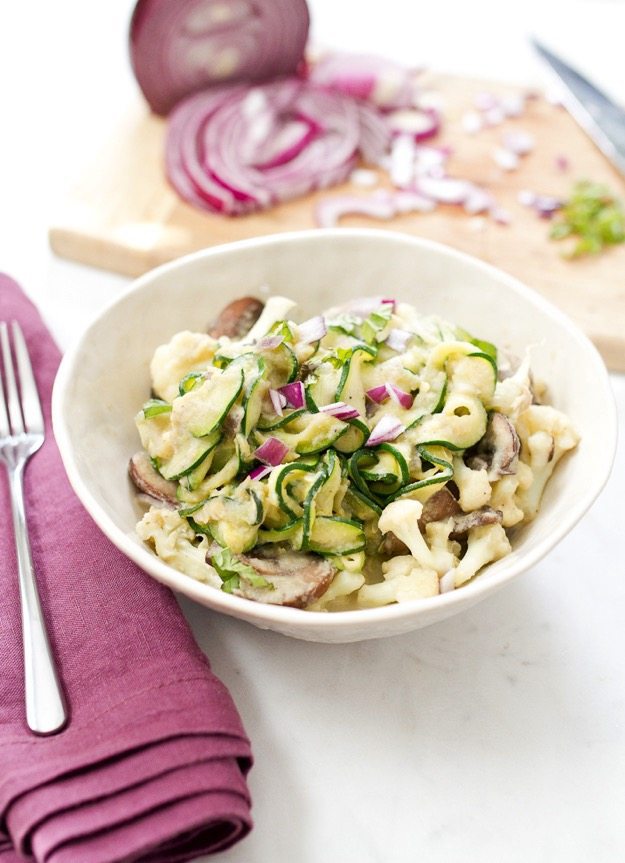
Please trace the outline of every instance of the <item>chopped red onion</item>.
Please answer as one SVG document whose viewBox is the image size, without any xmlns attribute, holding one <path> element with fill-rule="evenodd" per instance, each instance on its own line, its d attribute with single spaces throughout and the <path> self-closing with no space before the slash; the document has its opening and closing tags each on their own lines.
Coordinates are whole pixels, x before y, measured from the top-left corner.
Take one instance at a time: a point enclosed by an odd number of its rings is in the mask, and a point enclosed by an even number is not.
<svg viewBox="0 0 625 863">
<path fill-rule="evenodd" d="M 269 394 L 272 405 L 276 414 L 281 417 L 283 416 L 283 408 L 287 405 L 287 401 L 286 397 L 277 390 L 270 388 L 269 390 Z"/>
<path fill-rule="evenodd" d="M 496 95 L 489 91 L 481 91 L 476 93 L 473 101 L 476 108 L 480 111 L 484 112 L 496 107 L 499 105 L 499 100 Z"/>
<path fill-rule="evenodd" d="M 389 199 L 395 208 L 396 214 L 401 214 L 415 212 L 427 213 L 433 211 L 436 207 L 436 202 L 430 198 L 415 191 L 405 190 L 398 191 L 389 193 Z"/>
<path fill-rule="evenodd" d="M 562 154 L 558 154 L 555 158 L 554 162 L 556 167 L 560 171 L 565 172 L 569 170 L 570 166 L 570 161 L 567 156 Z"/>
<path fill-rule="evenodd" d="M 519 156 L 524 156 L 531 152 L 535 145 L 535 139 L 529 132 L 518 130 L 508 132 L 504 135 L 503 142 L 505 148 Z"/>
<path fill-rule="evenodd" d="M 517 153 L 505 148 L 497 148 L 493 153 L 493 159 L 499 167 L 506 171 L 512 171 L 517 169 L 519 165 L 519 157 Z"/>
<path fill-rule="evenodd" d="M 341 401 L 319 407 L 319 412 L 327 414 L 341 420 L 346 421 L 350 419 L 354 419 L 360 416 L 359 411 L 351 406 Z"/>
<path fill-rule="evenodd" d="M 482 130 L 484 125 L 482 117 L 476 111 L 470 111 L 463 114 L 461 121 L 462 126 L 465 132 L 469 134 L 476 134 Z"/>
<path fill-rule="evenodd" d="M 404 188 L 408 186 L 412 183 L 414 176 L 416 153 L 416 144 L 414 138 L 408 135 L 398 135 L 393 141 L 390 154 L 389 174 L 392 183 L 395 187 Z"/>
<path fill-rule="evenodd" d="M 441 119 L 439 112 L 432 108 L 412 108 L 393 111 L 386 115 L 386 121 L 392 135 L 407 136 L 416 142 L 425 141 L 434 136 L 440 131 Z"/>
<path fill-rule="evenodd" d="M 494 203 L 493 196 L 485 190 L 475 185 L 470 191 L 463 204 L 465 212 L 471 215 L 475 215 L 490 210 Z"/>
<path fill-rule="evenodd" d="M 385 386 L 389 396 L 391 399 L 405 409 L 409 409 L 413 403 L 413 398 L 411 394 L 403 390 L 391 383 L 387 383 Z"/>
<path fill-rule="evenodd" d="M 385 340 L 385 344 L 393 350 L 401 353 L 405 351 L 409 342 L 415 335 L 411 332 L 403 329 L 393 328 L 389 332 L 387 337 Z"/>
<path fill-rule="evenodd" d="M 535 205 L 537 197 L 536 193 L 530 190 L 525 189 L 518 192 L 517 198 L 518 202 L 523 206 L 532 207 Z"/>
<path fill-rule="evenodd" d="M 309 70 L 309 78 L 321 86 L 360 99 L 366 100 L 384 109 L 407 107 L 412 106 L 415 95 L 415 72 L 391 61 L 374 55 L 339 53 L 332 53 L 321 57 Z"/>
<path fill-rule="evenodd" d="M 284 457 L 288 451 L 288 446 L 277 438 L 273 437 L 269 437 L 262 445 L 255 450 L 254 457 L 265 464 L 273 467 L 282 463 Z"/>
<path fill-rule="evenodd" d="M 521 116 L 525 108 L 525 102 L 526 98 L 524 94 L 520 93 L 506 95 L 500 99 L 500 106 L 506 117 L 512 118 Z"/>
<path fill-rule="evenodd" d="M 499 206 L 493 206 L 490 210 L 490 215 L 494 222 L 501 225 L 508 225 L 512 222 L 512 217 L 509 211 Z"/>
<path fill-rule="evenodd" d="M 350 183 L 359 187 L 366 188 L 372 187 L 377 185 L 379 181 L 378 174 L 373 170 L 362 168 L 356 168 L 351 173 L 349 177 Z"/>
<path fill-rule="evenodd" d="M 395 303 L 394 299 L 379 297 L 365 297 L 349 301 L 341 306 L 341 312 L 345 312 L 357 318 L 363 320 L 373 313 L 379 311 L 381 306 L 390 305 L 394 311 Z"/>
<path fill-rule="evenodd" d="M 505 119 L 505 115 L 501 107 L 497 106 L 486 111 L 483 116 L 485 124 L 490 127 L 499 126 Z"/>
<path fill-rule="evenodd" d="M 259 465 L 252 470 L 248 475 L 248 478 L 254 480 L 261 480 L 270 473 L 271 473 L 272 467 L 267 465 Z"/>
<path fill-rule="evenodd" d="M 384 384 L 371 388 L 366 391 L 366 396 L 377 404 L 381 404 L 389 398 L 389 393 L 385 384 Z"/>
<path fill-rule="evenodd" d="M 297 409 L 304 407 L 305 401 L 305 395 L 304 386 L 301 381 L 297 381 L 285 385 L 279 388 L 278 392 L 286 399 L 287 404 Z"/>
<path fill-rule="evenodd" d="M 326 335 L 327 331 L 327 326 L 325 318 L 320 315 L 307 320 L 298 325 L 298 332 L 299 340 L 304 343 L 310 343 L 318 341 Z"/>
<path fill-rule="evenodd" d="M 284 340 L 283 335 L 277 335 L 273 336 L 266 336 L 262 338 L 258 341 L 257 346 L 260 350 L 272 350 L 279 346 Z"/>
<path fill-rule="evenodd" d="M 424 176 L 417 179 L 415 186 L 416 190 L 430 198 L 441 203 L 458 204 L 464 203 L 474 187 L 470 181 L 456 178 L 449 177 L 437 178 Z"/>
<path fill-rule="evenodd" d="M 386 415 L 375 426 L 364 446 L 371 447 L 383 443 L 389 442 L 397 438 L 406 429 L 396 418 Z"/>
<path fill-rule="evenodd" d="M 224 3 L 208 0 L 137 0 L 130 26 L 130 54 L 134 73 L 147 101 L 155 112 L 165 115 L 182 99 L 193 92 L 238 81 L 250 83 L 295 73 L 302 60 L 309 30 L 309 16 L 306 0 L 230 0 Z"/>
<path fill-rule="evenodd" d="M 534 202 L 534 208 L 539 216 L 542 218 L 551 218 L 563 205 L 563 201 L 555 197 L 544 195 L 537 195 Z"/>
</svg>

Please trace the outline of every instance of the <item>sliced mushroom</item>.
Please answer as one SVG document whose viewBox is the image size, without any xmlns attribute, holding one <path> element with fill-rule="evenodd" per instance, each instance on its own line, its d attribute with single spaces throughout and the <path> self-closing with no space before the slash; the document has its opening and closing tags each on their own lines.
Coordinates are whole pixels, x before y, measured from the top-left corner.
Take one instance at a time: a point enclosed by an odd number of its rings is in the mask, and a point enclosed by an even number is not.
<svg viewBox="0 0 625 863">
<path fill-rule="evenodd" d="M 452 493 L 446 486 L 436 492 L 424 503 L 422 513 L 418 523 L 422 533 L 427 523 L 445 520 L 462 512 L 460 505 Z M 385 535 L 380 547 L 381 553 L 392 557 L 399 555 L 405 555 L 410 553 L 408 547 L 391 532 Z"/>
<path fill-rule="evenodd" d="M 503 517 L 503 513 L 488 506 L 484 506 L 477 510 L 467 513 L 456 515 L 453 518 L 453 528 L 450 537 L 456 539 L 470 530 L 475 527 L 493 524 L 498 524 L 502 523 Z"/>
<path fill-rule="evenodd" d="M 249 565 L 272 585 L 274 589 L 262 588 L 254 588 L 241 579 L 240 587 L 232 591 L 237 595 L 259 602 L 300 608 L 304 608 L 322 595 L 329 586 L 336 573 L 335 569 L 328 560 L 315 554 L 290 551 L 282 549 L 261 547 L 239 557 L 242 562 Z"/>
<path fill-rule="evenodd" d="M 154 467 L 147 453 L 143 450 L 134 454 L 129 461 L 128 471 L 131 479 L 138 490 L 153 498 L 174 506 L 178 504 L 176 496 L 177 483 L 169 481 L 163 478 Z"/>
<path fill-rule="evenodd" d="M 518 457 L 520 449 L 520 441 L 517 433 L 513 425 L 505 415 L 498 412 L 492 412 L 489 417 L 485 435 L 470 452 L 466 459 L 467 466 L 474 470 L 487 469 L 489 480 L 495 480 L 504 475 L 516 473 Z"/>
<path fill-rule="evenodd" d="M 230 303 L 224 308 L 208 330 L 208 334 L 214 338 L 225 336 L 234 339 L 239 339 L 245 336 L 256 322 L 263 310 L 264 302 L 252 297 L 244 297 Z"/>
</svg>

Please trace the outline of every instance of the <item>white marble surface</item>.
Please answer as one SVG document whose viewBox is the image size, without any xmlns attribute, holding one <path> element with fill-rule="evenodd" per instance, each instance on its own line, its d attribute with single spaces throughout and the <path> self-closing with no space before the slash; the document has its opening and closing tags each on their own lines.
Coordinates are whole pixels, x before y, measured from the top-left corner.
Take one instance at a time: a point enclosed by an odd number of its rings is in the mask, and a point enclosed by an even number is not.
<svg viewBox="0 0 625 863">
<path fill-rule="evenodd" d="M 251 837 L 221 857 L 233 863 L 292 861 L 299 863 L 410 863 L 421 858 L 429 863 L 616 863 L 625 857 L 625 566 L 620 545 L 625 528 L 622 487 L 625 468 L 625 442 L 620 443 L 613 478 L 587 517 L 546 560 L 491 599 L 459 617 L 413 634 L 378 642 L 337 646 L 299 643 L 182 603 L 201 643 L 236 700 L 254 745 L 256 765 L 250 777 L 256 825 Z M 126 60 L 125 35 L 131 0 L 92 3 L 58 0 L 53 4 L 8 4 L 0 12 L 0 72 L 3 118 L 0 140 L 0 267 L 18 278 L 39 304 L 62 346 L 127 280 L 53 258 L 47 248 L 45 231 L 60 197 L 81 164 L 110 133 L 118 115 L 135 95 Z M 396 54 L 407 62 L 514 81 L 540 82 L 542 73 L 524 40 L 529 31 L 543 36 L 625 101 L 621 62 L 625 7 L 621 1 L 422 3 L 393 0 L 377 5 L 356 0 L 311 0 L 315 37 L 321 43 Z M 625 377 L 612 376 L 621 422 L 625 421 Z"/>
</svg>

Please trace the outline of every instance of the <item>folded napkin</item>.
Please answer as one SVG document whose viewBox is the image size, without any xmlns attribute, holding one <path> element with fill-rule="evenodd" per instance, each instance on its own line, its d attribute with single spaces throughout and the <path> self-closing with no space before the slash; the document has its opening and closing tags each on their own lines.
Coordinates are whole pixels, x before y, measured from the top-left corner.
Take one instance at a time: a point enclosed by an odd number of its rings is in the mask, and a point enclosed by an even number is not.
<svg viewBox="0 0 625 863">
<path fill-rule="evenodd" d="M 39 863 L 169 863 L 185 861 L 229 846 L 251 830 L 250 801 L 244 777 L 251 764 L 250 746 L 233 701 L 195 643 L 172 594 L 128 561 L 98 530 L 73 493 L 65 476 L 50 424 L 50 394 L 60 355 L 35 308 L 11 278 L 0 275 L 0 319 L 20 321 L 29 347 L 46 419 L 46 442 L 31 460 L 25 474 L 26 500 L 34 564 L 50 637 L 71 711 L 70 725 L 60 735 L 44 738 L 31 735 L 25 726 L 21 634 L 15 554 L 5 470 L 0 468 L 0 627 L 0 863 L 13 863 L 31 856 Z"/>
</svg>

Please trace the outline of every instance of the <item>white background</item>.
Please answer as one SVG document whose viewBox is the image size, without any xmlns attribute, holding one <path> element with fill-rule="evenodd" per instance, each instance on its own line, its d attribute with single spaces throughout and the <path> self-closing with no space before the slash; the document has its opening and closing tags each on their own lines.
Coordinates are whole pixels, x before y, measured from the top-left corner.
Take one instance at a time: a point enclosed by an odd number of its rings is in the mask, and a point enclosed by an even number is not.
<svg viewBox="0 0 625 863">
<path fill-rule="evenodd" d="M 250 777 L 256 827 L 249 838 L 221 858 L 232 863 L 411 863 L 420 859 L 432 863 L 615 863 L 625 859 L 625 590 L 623 481 L 625 444 L 621 442 L 612 480 L 589 514 L 546 560 L 494 597 L 455 619 L 403 637 L 346 646 L 311 645 L 261 631 L 183 602 L 201 644 L 237 702 L 255 749 L 256 765 Z M 0 268 L 16 277 L 37 301 L 63 347 L 128 280 L 56 259 L 47 250 L 46 229 L 68 185 L 114 131 L 116 120 L 137 96 L 127 61 L 126 33 L 131 7 L 129 0 L 88 3 L 81 0 L 4 4 L 0 13 Z M 528 33 L 538 34 L 625 102 L 623 66 L 625 7 L 622 2 L 485 2 L 311 0 L 314 40 L 325 45 L 382 52 L 412 64 L 517 82 L 540 83 L 544 76 L 525 41 Z M 612 376 L 622 422 L 625 417 L 625 378 Z"/>
</svg>

